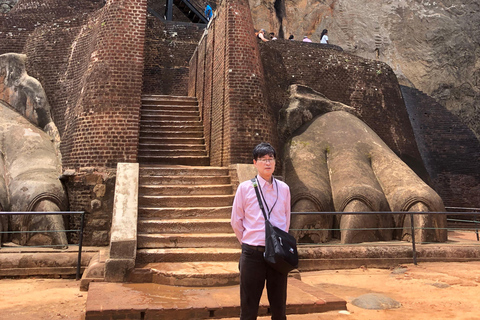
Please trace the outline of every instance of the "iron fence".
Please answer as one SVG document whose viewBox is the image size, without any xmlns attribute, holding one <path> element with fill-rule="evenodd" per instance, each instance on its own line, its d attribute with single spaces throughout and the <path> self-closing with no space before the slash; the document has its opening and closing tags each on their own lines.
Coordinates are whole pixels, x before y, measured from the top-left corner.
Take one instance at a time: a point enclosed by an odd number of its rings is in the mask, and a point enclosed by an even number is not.
<svg viewBox="0 0 480 320">
<path fill-rule="evenodd" d="M 0 231 L 0 235 L 3 234 L 14 234 L 37 233 L 57 233 L 62 232 L 69 233 L 78 232 L 79 239 L 78 244 L 69 244 L 67 245 L 78 246 L 78 253 L 76 273 L 76 280 L 80 280 L 81 258 L 82 249 L 83 241 L 83 233 L 85 217 L 85 211 L 59 211 L 57 212 L 0 212 L 0 216 L 25 215 L 74 215 L 81 214 L 81 219 L 79 229 L 67 230 L 43 230 L 21 231 Z M 20 247 L 26 247 L 30 248 L 35 247 L 63 247 L 65 246 L 60 244 L 58 245 L 53 245 L 31 246 L 17 246 Z"/>
<path fill-rule="evenodd" d="M 432 212 L 408 212 L 404 211 L 398 212 L 391 211 L 361 212 L 292 212 L 292 216 L 305 215 L 331 215 L 335 216 L 340 215 L 375 215 L 379 214 L 392 215 L 405 215 L 405 217 L 410 216 L 410 224 L 412 255 L 414 265 L 417 265 L 417 257 L 416 244 L 426 244 L 430 242 L 416 242 L 415 237 L 415 230 L 440 230 L 453 231 L 458 230 L 475 232 L 477 236 L 477 241 L 480 241 L 478 231 L 480 220 L 480 212 L 471 211 L 473 208 L 447 207 L 449 209 L 457 209 L 455 210 L 465 209 L 465 211 Z M 445 228 L 423 227 L 415 226 L 414 215 L 447 215 L 447 225 Z M 339 232 L 348 230 L 353 231 L 391 230 L 404 230 L 404 227 L 395 227 L 383 228 L 379 227 L 377 228 L 351 228 L 347 229 L 335 228 L 318 228 L 298 229 L 290 228 L 290 231 L 337 231 Z M 331 245 L 327 242 L 322 243 L 298 243 L 299 246 L 306 245 Z M 448 226 L 448 222 L 458 222 L 462 222 L 462 225 L 456 226 Z M 466 219 L 456 219 L 448 218 L 448 216 L 463 216 L 468 218 Z M 367 244 L 364 242 L 360 244 Z"/>
</svg>

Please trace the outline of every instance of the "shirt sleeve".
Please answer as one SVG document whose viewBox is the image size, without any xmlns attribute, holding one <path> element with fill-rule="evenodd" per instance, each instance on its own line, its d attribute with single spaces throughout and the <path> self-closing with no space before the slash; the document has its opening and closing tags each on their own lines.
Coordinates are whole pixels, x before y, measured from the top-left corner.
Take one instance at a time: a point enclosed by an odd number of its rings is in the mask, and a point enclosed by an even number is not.
<svg viewBox="0 0 480 320">
<path fill-rule="evenodd" d="M 287 194 L 285 203 L 286 219 L 286 230 L 284 231 L 288 232 L 289 230 L 291 218 L 291 196 L 289 187 L 287 187 Z"/>
<path fill-rule="evenodd" d="M 243 233 L 245 229 L 243 225 L 243 221 L 245 216 L 244 205 L 244 194 L 243 189 L 241 184 L 237 190 L 234 200 L 232 208 L 231 221 L 231 225 L 236 236 L 240 243 L 242 243 Z"/>
</svg>

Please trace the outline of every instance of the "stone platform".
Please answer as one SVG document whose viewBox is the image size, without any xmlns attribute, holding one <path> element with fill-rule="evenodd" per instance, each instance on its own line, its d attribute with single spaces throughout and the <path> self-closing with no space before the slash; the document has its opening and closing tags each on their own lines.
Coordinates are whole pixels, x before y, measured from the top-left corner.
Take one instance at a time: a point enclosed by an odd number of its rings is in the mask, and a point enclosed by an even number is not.
<svg viewBox="0 0 480 320">
<path fill-rule="evenodd" d="M 216 287 L 204 288 L 178 287 L 147 283 L 140 284 L 128 283 L 90 283 L 86 307 L 85 320 L 126 319 L 170 319 L 180 320 L 203 319 L 217 319 L 239 317 L 240 307 L 239 286 Z M 319 313 L 334 310 L 346 310 L 346 301 L 332 295 L 290 276 L 287 297 L 287 314 L 298 314 Z M 268 315 L 268 301 L 265 291 L 260 302 L 259 316 Z"/>
<path fill-rule="evenodd" d="M 65 249 L 61 249 L 18 246 L 12 243 L 5 243 L 0 249 L 0 277 L 28 277 L 32 276 L 51 277 L 74 277 L 76 274 L 78 259 L 78 245 L 70 245 Z M 80 270 L 82 274 L 88 265 L 93 256 L 97 254 L 102 249 L 99 247 L 84 247 L 82 249 Z"/>
</svg>

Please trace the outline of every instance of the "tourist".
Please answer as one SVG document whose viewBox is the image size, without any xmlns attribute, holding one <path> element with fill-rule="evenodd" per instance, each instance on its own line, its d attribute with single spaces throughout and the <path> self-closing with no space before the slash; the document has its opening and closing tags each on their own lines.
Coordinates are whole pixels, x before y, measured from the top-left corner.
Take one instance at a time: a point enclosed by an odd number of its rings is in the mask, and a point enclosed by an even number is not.
<svg viewBox="0 0 480 320">
<path fill-rule="evenodd" d="M 328 36 L 327 33 L 328 35 L 328 30 L 326 29 L 324 29 L 321 34 L 321 39 L 320 43 L 323 44 L 328 44 L 329 42 Z"/>
<path fill-rule="evenodd" d="M 208 20 L 206 21 L 210 21 L 210 20 L 213 14 L 213 11 L 211 7 L 207 1 L 206 6 L 205 11 L 204 11 L 206 19 Z"/>
<path fill-rule="evenodd" d="M 272 31 L 270 34 L 270 39 L 273 40 L 277 40 L 277 36 L 276 38 L 275 35 Z"/>
<path fill-rule="evenodd" d="M 265 38 L 265 31 L 266 33 L 265 29 L 261 29 L 258 33 L 256 33 L 257 38 L 258 38 L 265 42 L 269 41 L 269 40 Z"/>
<path fill-rule="evenodd" d="M 291 34 L 288 39 L 290 40 L 294 40 L 294 36 L 295 35 Z"/>
<path fill-rule="evenodd" d="M 242 252 L 239 263 L 240 277 L 240 301 L 241 307 L 240 320 L 256 319 L 263 290 L 266 282 L 268 297 L 272 319 L 277 320 L 286 320 L 287 275 L 275 270 L 264 261 L 265 241 L 265 219 L 259 205 L 252 180 L 240 183 L 236 193 L 232 208 L 231 225 L 242 247 Z M 253 149 L 253 163 L 258 172 L 256 179 L 266 213 L 273 225 L 288 232 L 290 224 L 290 214 L 291 210 L 290 189 L 284 182 L 276 180 L 272 175 L 275 169 L 275 159 L 276 153 L 273 147 L 267 143 L 261 143 Z"/>
<path fill-rule="evenodd" d="M 310 42 L 311 44 L 312 40 L 307 37 L 309 36 L 304 36 L 303 41 L 304 42 Z"/>
</svg>

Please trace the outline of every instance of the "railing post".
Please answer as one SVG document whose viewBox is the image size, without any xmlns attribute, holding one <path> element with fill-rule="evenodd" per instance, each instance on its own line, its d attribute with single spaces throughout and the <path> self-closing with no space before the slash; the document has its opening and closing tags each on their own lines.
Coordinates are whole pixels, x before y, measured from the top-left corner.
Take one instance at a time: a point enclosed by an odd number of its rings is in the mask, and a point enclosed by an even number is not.
<svg viewBox="0 0 480 320">
<path fill-rule="evenodd" d="M 173 0 L 167 0 L 166 9 L 166 20 L 168 21 L 172 21 L 173 15 Z"/>
<path fill-rule="evenodd" d="M 85 212 L 82 212 L 80 227 L 79 244 L 78 259 L 77 263 L 76 278 L 77 282 L 80 278 L 81 260 L 82 247 L 83 243 L 83 236 L 84 224 L 84 220 Z"/>
<path fill-rule="evenodd" d="M 410 213 L 411 225 L 412 242 L 413 260 L 414 265 L 417 265 L 416 246 L 415 241 L 415 235 L 414 218 L 413 213 Z"/>
</svg>

